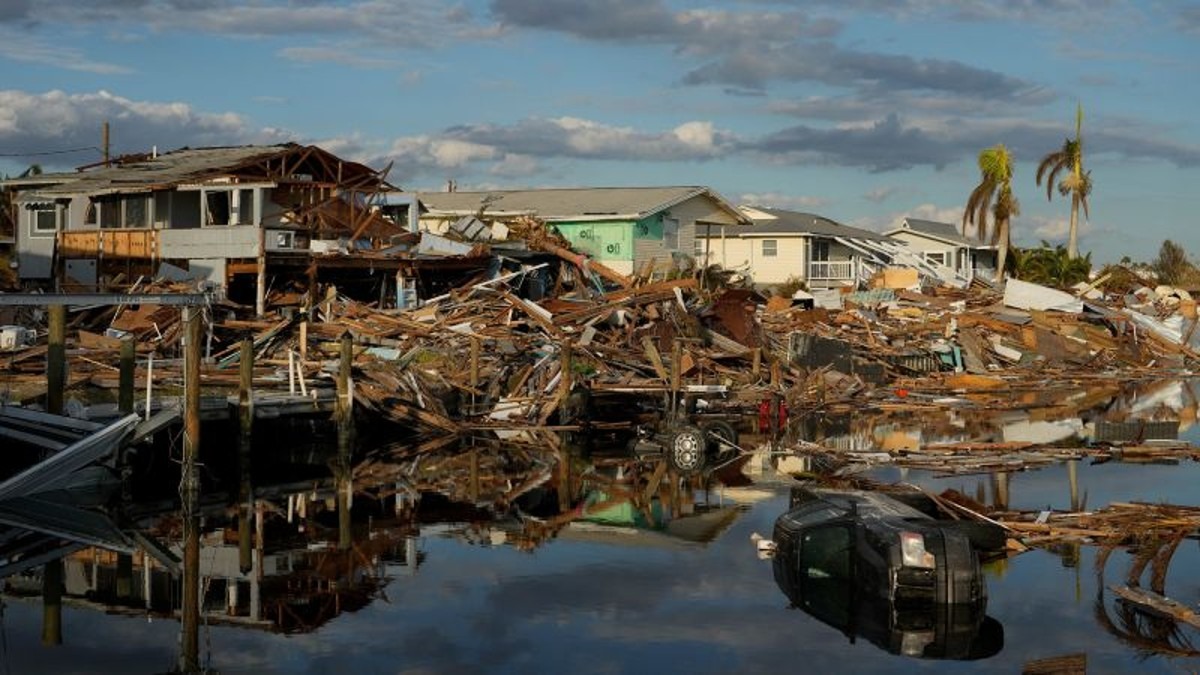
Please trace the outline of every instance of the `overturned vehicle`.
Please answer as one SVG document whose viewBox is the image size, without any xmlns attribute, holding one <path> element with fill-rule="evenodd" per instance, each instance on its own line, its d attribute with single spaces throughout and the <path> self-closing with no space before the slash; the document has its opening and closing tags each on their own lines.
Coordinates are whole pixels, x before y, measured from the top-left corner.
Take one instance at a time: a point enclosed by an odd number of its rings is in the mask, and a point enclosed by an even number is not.
<svg viewBox="0 0 1200 675">
<path fill-rule="evenodd" d="M 791 508 L 777 519 L 774 530 L 775 555 L 772 563 L 776 582 L 794 606 L 845 633 L 852 640 L 859 634 L 889 652 L 924 658 L 979 659 L 997 654 L 1003 645 L 1003 630 L 998 621 L 986 615 L 986 590 L 979 557 L 1004 545 L 1004 532 L 985 523 L 941 520 L 920 509 L 920 493 L 895 497 L 875 492 L 794 487 Z"/>
</svg>

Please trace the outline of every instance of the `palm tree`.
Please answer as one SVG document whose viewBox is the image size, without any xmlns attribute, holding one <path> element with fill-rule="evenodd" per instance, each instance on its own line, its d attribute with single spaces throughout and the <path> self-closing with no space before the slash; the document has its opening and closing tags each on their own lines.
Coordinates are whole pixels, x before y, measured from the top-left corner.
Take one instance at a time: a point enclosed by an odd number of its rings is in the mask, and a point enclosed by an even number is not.
<svg viewBox="0 0 1200 675">
<path fill-rule="evenodd" d="M 979 152 L 980 183 L 973 189 L 968 199 L 963 217 L 962 226 L 965 237 L 968 223 L 976 226 L 979 239 L 987 241 L 989 232 L 988 211 L 992 212 L 991 243 L 998 246 L 998 257 L 995 282 L 1002 282 L 1010 244 L 1010 218 L 1019 215 L 1019 204 L 1011 189 L 1013 171 L 1011 154 L 1002 143 Z"/>
<path fill-rule="evenodd" d="M 1092 188 L 1090 171 L 1084 172 L 1082 168 L 1082 146 L 1081 129 L 1083 113 L 1081 105 L 1077 105 L 1076 138 L 1065 140 L 1062 148 L 1043 156 L 1037 170 L 1036 181 L 1039 187 L 1045 174 L 1046 178 L 1046 191 L 1048 200 L 1052 199 L 1052 191 L 1059 173 L 1065 171 L 1069 172 L 1057 185 L 1059 193 L 1064 197 L 1070 194 L 1072 198 L 1067 252 L 1072 259 L 1078 257 L 1077 235 L 1079 210 L 1082 205 L 1085 217 L 1089 217 L 1087 198 Z"/>
</svg>

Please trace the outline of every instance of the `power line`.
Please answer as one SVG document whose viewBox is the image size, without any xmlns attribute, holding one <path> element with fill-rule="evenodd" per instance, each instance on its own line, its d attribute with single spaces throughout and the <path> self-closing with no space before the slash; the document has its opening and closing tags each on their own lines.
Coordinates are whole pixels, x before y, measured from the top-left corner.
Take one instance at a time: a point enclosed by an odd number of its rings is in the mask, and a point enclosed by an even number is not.
<svg viewBox="0 0 1200 675">
<path fill-rule="evenodd" d="M 103 154 L 102 150 L 94 146 L 86 146 L 82 147 L 61 150 L 37 152 L 17 153 L 0 153 L 0 157 L 34 157 L 58 155 L 74 153 L 86 151 L 94 151 L 98 153 Z"/>
</svg>

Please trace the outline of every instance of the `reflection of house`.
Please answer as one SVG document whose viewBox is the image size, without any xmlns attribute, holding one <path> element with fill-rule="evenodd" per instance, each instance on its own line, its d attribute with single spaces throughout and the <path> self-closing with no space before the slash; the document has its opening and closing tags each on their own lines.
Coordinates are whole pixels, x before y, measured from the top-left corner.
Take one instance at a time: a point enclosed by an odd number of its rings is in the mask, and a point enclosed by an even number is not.
<svg viewBox="0 0 1200 675">
<path fill-rule="evenodd" d="M 989 281 L 994 278 L 997 261 L 997 247 L 962 235 L 953 224 L 910 218 L 905 218 L 899 227 L 884 233 L 889 237 L 902 242 L 913 252 L 931 264 L 950 268 L 961 278 L 969 280 L 977 277 Z"/>
<path fill-rule="evenodd" d="M 633 274 L 652 262 L 656 269 L 679 267 L 695 253 L 698 234 L 750 222 L 740 212 L 714 191 L 706 187 L 647 187 L 643 188 L 593 188 L 466 192 L 420 193 L 419 200 L 429 211 L 421 214 L 422 229 L 440 231 L 464 217 L 475 216 L 487 221 L 510 221 L 523 217 L 532 216 L 551 224 L 578 250 L 623 274 Z"/>
<path fill-rule="evenodd" d="M 90 288 L 111 274 L 123 273 L 128 280 L 164 272 L 163 262 L 172 264 L 176 276 L 207 280 L 223 286 L 239 277 L 256 286 L 261 300 L 268 276 L 287 271 L 303 275 L 320 240 L 354 240 L 388 236 L 400 230 L 371 207 L 373 198 L 388 187 L 381 174 L 362 164 L 343 160 L 316 146 L 284 145 L 182 149 L 171 153 L 127 156 L 85 171 L 44 175 L 6 181 L 5 185 L 16 192 L 18 273 L 23 280 L 60 280 Z"/>
<path fill-rule="evenodd" d="M 754 222 L 751 227 L 697 234 L 697 258 L 730 269 L 746 269 L 756 285 L 780 284 L 794 278 L 812 287 L 853 286 L 876 270 L 885 260 L 877 244 L 887 240 L 880 234 L 843 225 L 819 215 L 777 209 L 743 206 L 740 210 Z"/>
</svg>

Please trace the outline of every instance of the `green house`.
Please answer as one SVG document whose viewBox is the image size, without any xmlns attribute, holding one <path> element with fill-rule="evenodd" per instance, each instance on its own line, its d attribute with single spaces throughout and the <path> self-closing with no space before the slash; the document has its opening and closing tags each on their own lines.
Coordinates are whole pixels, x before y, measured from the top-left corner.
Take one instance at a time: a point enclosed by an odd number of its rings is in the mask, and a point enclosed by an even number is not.
<svg viewBox="0 0 1200 675">
<path fill-rule="evenodd" d="M 749 219 L 730 203 L 710 188 L 699 186 L 674 187 L 586 188 L 420 193 L 417 197 L 426 210 L 421 214 L 421 227 L 438 233 L 460 218 L 473 215 L 487 222 L 501 222 L 532 216 L 552 225 L 578 250 L 624 274 L 633 274 L 651 263 L 657 271 L 686 266 L 693 260 L 697 251 L 698 234 L 714 233 L 727 226 L 749 225 Z"/>
</svg>

